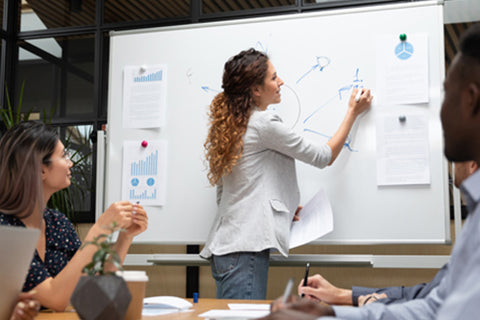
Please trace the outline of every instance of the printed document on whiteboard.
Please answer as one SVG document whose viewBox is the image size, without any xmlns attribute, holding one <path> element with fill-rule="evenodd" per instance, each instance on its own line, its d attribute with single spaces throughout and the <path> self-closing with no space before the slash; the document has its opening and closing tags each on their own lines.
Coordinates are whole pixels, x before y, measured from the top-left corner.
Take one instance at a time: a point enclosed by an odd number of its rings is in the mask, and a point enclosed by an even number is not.
<svg viewBox="0 0 480 320">
<path fill-rule="evenodd" d="M 290 232 L 290 249 L 313 241 L 333 231 L 333 215 L 330 203 L 324 190 L 320 189 L 308 203 L 303 207 L 299 213 L 300 221 L 293 221 Z"/>
<path fill-rule="evenodd" d="M 429 66 L 428 43 L 428 35 L 421 33 L 406 34 L 406 40 L 401 41 L 398 35 L 392 34 L 384 36 L 379 36 L 377 40 L 376 71 L 376 97 L 377 103 L 394 105 L 397 104 L 410 104 L 427 103 L 429 100 Z"/>
<path fill-rule="evenodd" d="M 377 139 L 377 185 L 381 186 L 392 185 L 401 185 L 430 184 L 429 146 L 428 139 L 428 118 L 426 115 L 414 114 L 402 114 L 400 115 L 390 115 L 378 116 L 376 125 Z"/>
<path fill-rule="evenodd" d="M 166 66 L 160 65 L 155 66 L 128 66 L 124 68 L 123 105 L 123 128 L 157 128 L 165 125 L 167 82 L 167 70 Z"/>
<path fill-rule="evenodd" d="M 148 141 L 148 145 L 144 147 L 140 140 L 135 141 L 124 141 L 123 148 L 122 199 L 134 202 L 139 201 L 141 205 L 156 206 L 160 206 L 165 205 L 166 194 L 167 158 L 167 141 L 158 140 Z"/>
</svg>

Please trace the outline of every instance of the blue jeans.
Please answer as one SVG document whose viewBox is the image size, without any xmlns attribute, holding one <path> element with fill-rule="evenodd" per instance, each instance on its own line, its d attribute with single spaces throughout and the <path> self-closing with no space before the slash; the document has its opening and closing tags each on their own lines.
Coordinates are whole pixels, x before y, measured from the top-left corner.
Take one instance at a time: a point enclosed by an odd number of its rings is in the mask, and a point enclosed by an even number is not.
<svg viewBox="0 0 480 320">
<path fill-rule="evenodd" d="M 210 262 L 213 276 L 216 282 L 217 289 L 216 294 L 217 299 L 245 299 L 262 300 L 266 299 L 266 294 L 268 274 L 270 249 L 259 252 L 238 252 L 220 256 L 212 255 Z"/>
</svg>

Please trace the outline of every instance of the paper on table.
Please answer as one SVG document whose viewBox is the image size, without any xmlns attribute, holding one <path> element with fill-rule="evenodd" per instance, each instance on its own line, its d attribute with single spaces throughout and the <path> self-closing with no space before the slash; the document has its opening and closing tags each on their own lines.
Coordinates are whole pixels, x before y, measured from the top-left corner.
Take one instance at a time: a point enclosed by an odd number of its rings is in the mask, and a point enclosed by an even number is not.
<svg viewBox="0 0 480 320">
<path fill-rule="evenodd" d="M 308 243 L 321 237 L 332 231 L 333 231 L 333 215 L 330 203 L 324 190 L 320 189 L 315 195 L 302 209 L 299 213 L 300 220 L 292 223 L 290 234 L 290 249 Z"/>
<path fill-rule="evenodd" d="M 213 309 L 199 315 L 199 317 L 207 318 L 212 319 L 226 319 L 230 318 L 241 319 L 253 319 L 265 316 L 269 314 L 269 311 L 257 310 L 229 310 Z"/>
<path fill-rule="evenodd" d="M 261 304 L 243 303 L 231 303 L 227 306 L 232 310 L 258 310 L 269 311 L 270 309 L 270 304 Z"/>
<path fill-rule="evenodd" d="M 180 309 L 167 309 L 153 305 L 148 305 L 143 307 L 142 312 L 142 316 L 154 316 L 170 314 L 174 313 L 187 312 L 193 312 L 193 309 L 182 310 Z"/>
</svg>

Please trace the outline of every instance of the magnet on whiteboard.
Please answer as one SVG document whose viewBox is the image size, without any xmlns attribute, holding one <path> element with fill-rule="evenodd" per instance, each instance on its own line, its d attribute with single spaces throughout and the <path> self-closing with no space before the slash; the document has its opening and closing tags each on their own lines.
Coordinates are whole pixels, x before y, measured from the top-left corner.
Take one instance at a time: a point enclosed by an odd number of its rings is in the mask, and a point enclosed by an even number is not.
<svg viewBox="0 0 480 320">
<path fill-rule="evenodd" d="M 144 73 L 147 69 L 146 65 L 142 65 L 140 68 L 140 73 Z"/>
<path fill-rule="evenodd" d="M 399 122 L 403 124 L 404 123 L 406 122 L 406 116 L 404 115 L 402 115 L 398 117 Z"/>
<path fill-rule="evenodd" d="M 142 147 L 146 148 L 148 146 L 148 142 L 145 140 L 143 140 L 141 144 Z"/>
</svg>

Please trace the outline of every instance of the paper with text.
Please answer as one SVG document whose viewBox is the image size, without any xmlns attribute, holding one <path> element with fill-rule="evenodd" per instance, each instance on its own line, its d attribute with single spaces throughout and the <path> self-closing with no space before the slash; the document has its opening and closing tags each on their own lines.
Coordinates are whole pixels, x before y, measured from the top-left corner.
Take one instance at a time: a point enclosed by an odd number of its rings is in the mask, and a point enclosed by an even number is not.
<svg viewBox="0 0 480 320">
<path fill-rule="evenodd" d="M 124 141 L 123 149 L 123 162 L 122 199 L 134 202 L 140 202 L 141 205 L 156 206 L 165 205 L 167 182 L 166 184 L 167 172 L 166 166 L 167 158 L 167 141 L 158 140 L 148 141 L 146 147 L 142 146 L 142 141 L 137 140 L 135 141 Z"/>
<path fill-rule="evenodd" d="M 292 222 L 290 233 L 290 249 L 313 241 L 333 231 L 333 215 L 330 203 L 324 190 L 320 189 L 314 196 L 302 209 L 299 213 L 300 220 Z"/>
<path fill-rule="evenodd" d="M 377 137 L 377 185 L 381 186 L 396 185 L 430 184 L 429 146 L 428 129 L 428 117 L 425 115 L 415 114 L 402 114 L 398 115 L 386 115 L 377 117 L 376 129 Z"/>
<path fill-rule="evenodd" d="M 406 41 L 400 41 L 399 36 L 394 34 L 377 37 L 376 74 L 377 87 L 376 85 L 376 101 L 381 104 L 408 104 L 427 103 L 429 100 L 429 67 L 428 44 L 428 38 L 427 34 L 417 34 L 414 33 L 406 35 Z"/>
<path fill-rule="evenodd" d="M 211 319 L 233 319 L 231 318 L 240 319 L 254 319 L 266 316 L 270 313 L 270 311 L 256 310 L 239 310 L 217 309 L 213 309 L 198 315 L 201 317 Z"/>
<path fill-rule="evenodd" d="M 124 71 L 123 102 L 123 128 L 157 128 L 165 125 L 167 82 L 167 77 L 166 66 L 125 66 Z"/>
</svg>

